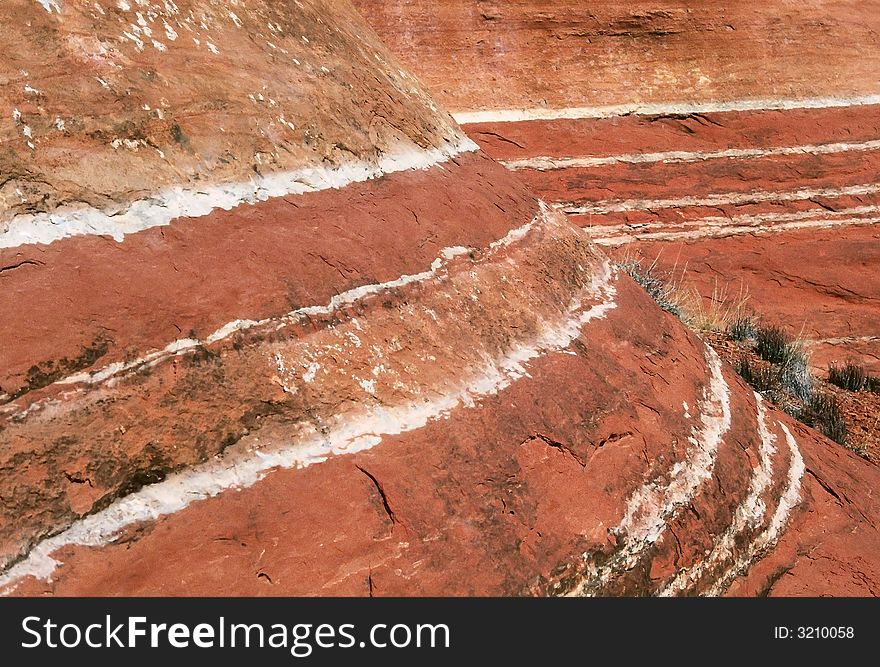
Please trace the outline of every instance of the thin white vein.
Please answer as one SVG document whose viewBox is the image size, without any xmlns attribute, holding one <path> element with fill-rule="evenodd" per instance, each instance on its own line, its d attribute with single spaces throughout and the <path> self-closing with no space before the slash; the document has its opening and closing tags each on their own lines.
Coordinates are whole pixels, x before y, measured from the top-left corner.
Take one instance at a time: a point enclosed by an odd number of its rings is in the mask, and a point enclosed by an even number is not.
<svg viewBox="0 0 880 667">
<path fill-rule="evenodd" d="M 713 151 L 673 151 L 625 154 L 607 156 L 549 157 L 544 156 L 502 161 L 503 166 L 515 171 L 526 170 L 548 171 L 575 168 L 592 168 L 624 164 L 681 163 L 702 162 L 707 160 L 726 159 L 743 159 L 798 155 L 817 155 L 878 150 L 880 146 L 880 140 L 850 143 L 843 142 L 785 147 L 757 148 L 738 148 Z"/>
<path fill-rule="evenodd" d="M 655 479 L 645 483 L 629 497 L 625 514 L 617 528 L 611 531 L 619 536 L 620 546 L 608 561 L 599 567 L 589 562 L 586 576 L 573 595 L 589 595 L 602 588 L 621 572 L 635 566 L 644 552 L 665 533 L 670 519 L 679 509 L 691 503 L 701 485 L 712 477 L 719 447 L 731 424 L 730 389 L 723 375 L 721 359 L 711 347 L 705 346 L 709 379 L 704 396 L 700 402 L 700 423 L 688 440 L 688 447 L 682 459 L 674 464 L 663 477 L 668 482 L 661 482 Z"/>
<path fill-rule="evenodd" d="M 671 221 L 588 226 L 586 228 L 597 232 L 613 234 L 618 233 L 650 233 L 661 230 L 678 230 L 692 228 L 698 228 L 740 226 L 760 226 L 765 224 L 806 220 L 823 220 L 836 218 L 865 216 L 880 212 L 880 205 L 866 205 L 830 210 L 818 207 L 803 211 L 784 213 L 747 214 L 728 216 L 708 216 L 690 220 L 675 220 Z"/>
<path fill-rule="evenodd" d="M 355 160 L 333 167 L 312 167 L 257 176 L 247 181 L 207 185 L 197 189 L 187 186 L 174 186 L 156 193 L 148 198 L 132 202 L 122 211 L 114 212 L 86 206 L 60 208 L 49 213 L 23 214 L 14 217 L 0 228 L 0 248 L 9 248 L 29 244 L 50 244 L 65 238 L 86 235 L 106 235 L 121 243 L 126 236 L 155 227 L 164 226 L 179 218 L 203 217 L 218 209 L 229 210 L 245 204 L 253 204 L 273 198 L 341 188 L 356 183 L 371 180 L 390 173 L 425 169 L 440 164 L 461 153 L 480 150 L 470 139 L 460 138 L 453 142 L 431 150 L 422 150 L 415 147 L 402 147 L 384 154 L 377 160 Z"/>
<path fill-rule="evenodd" d="M 763 497 L 773 481 L 773 457 L 776 451 L 775 443 L 776 437 L 768 428 L 766 410 L 762 396 L 755 391 L 757 419 L 757 430 L 760 440 L 758 448 L 758 463 L 752 474 L 748 492 L 742 503 L 737 506 L 731 523 L 722 535 L 716 540 L 710 553 L 692 567 L 681 571 L 658 592 L 658 596 L 670 596 L 678 594 L 687 589 L 697 582 L 707 573 L 729 560 L 733 560 L 737 536 L 747 529 L 752 529 L 758 526 L 765 515 L 767 509 Z"/>
<path fill-rule="evenodd" d="M 569 215 L 602 214 L 636 211 L 651 211 L 672 208 L 735 205 L 769 202 L 781 202 L 807 200 L 815 198 L 837 198 L 847 196 L 862 196 L 880 193 L 880 184 L 869 183 L 836 188 L 805 188 L 789 191 L 759 191 L 714 193 L 703 196 L 693 196 L 665 199 L 647 199 L 611 200 L 588 203 L 576 203 L 566 202 L 554 203 L 553 207 Z"/>
<path fill-rule="evenodd" d="M 768 225 L 746 224 L 742 225 L 712 226 L 695 230 L 624 234 L 591 239 L 595 244 L 607 247 L 616 247 L 638 241 L 683 241 L 706 238 L 720 238 L 750 234 L 757 235 L 773 234 L 810 229 L 828 229 L 840 227 L 853 227 L 874 225 L 880 222 L 880 217 L 857 217 L 838 219 L 818 219 L 788 222 Z"/>
<path fill-rule="evenodd" d="M 281 316 L 257 320 L 236 320 L 226 323 L 204 339 L 185 338 L 173 341 L 161 349 L 152 351 L 141 357 L 125 362 L 115 362 L 96 370 L 76 373 L 55 381 L 52 386 L 96 385 L 143 368 L 154 366 L 170 358 L 195 351 L 200 348 L 220 342 L 239 332 L 258 328 L 271 327 L 277 330 L 308 317 L 319 317 L 333 314 L 341 308 L 375 295 L 416 283 L 424 282 L 435 278 L 451 260 L 458 256 L 468 254 L 473 249 L 465 247 L 443 248 L 428 270 L 415 274 L 406 274 L 391 281 L 360 286 L 335 295 L 327 304 L 303 307 L 289 312 Z M 508 232 L 504 237 L 490 244 L 489 255 L 503 248 L 520 241 L 540 222 L 545 225 L 552 210 L 543 202 L 539 202 L 540 213 L 529 222 Z M 51 399 L 45 399 L 29 406 L 25 411 L 20 411 L 13 403 L 0 408 L 0 412 L 22 414 L 32 412 Z"/>
<path fill-rule="evenodd" d="M 638 103 L 584 107 L 478 110 L 460 110 L 451 114 L 459 124 L 494 123 L 559 120 L 597 119 L 631 115 L 677 115 L 734 112 L 837 108 L 880 104 L 880 95 L 845 97 L 821 97 L 794 99 L 754 99 L 725 101 Z"/>
<path fill-rule="evenodd" d="M 781 422 L 777 422 L 784 433 L 790 453 L 789 466 L 786 487 L 766 530 L 762 532 L 736 560 L 734 564 L 726 571 L 704 595 L 709 596 L 718 596 L 724 593 L 736 577 L 748 570 L 750 566 L 778 541 L 788 521 L 792 511 L 800 501 L 802 480 L 805 470 L 805 464 L 796 441 L 787 426 Z"/>
</svg>

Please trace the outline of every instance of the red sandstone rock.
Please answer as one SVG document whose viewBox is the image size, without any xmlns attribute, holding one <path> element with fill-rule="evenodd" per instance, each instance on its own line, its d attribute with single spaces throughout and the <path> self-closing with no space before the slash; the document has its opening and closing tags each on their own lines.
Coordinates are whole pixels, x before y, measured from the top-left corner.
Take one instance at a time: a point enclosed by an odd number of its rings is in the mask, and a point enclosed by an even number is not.
<svg viewBox="0 0 880 667">
<path fill-rule="evenodd" d="M 876 33 L 877 3 L 800 3 L 797 12 L 781 12 L 774 3 L 761 8 L 744 2 L 693 7 L 674 2 L 640 3 L 554 1 L 535 3 L 405 2 L 355 2 L 392 50 L 413 69 L 439 99 L 465 119 L 486 120 L 466 129 L 493 158 L 505 160 L 541 196 L 576 213 L 596 201 L 642 202 L 643 208 L 573 215 L 573 220 L 584 226 L 633 225 L 615 232 L 618 243 L 638 239 L 638 250 L 660 255 L 663 268 L 695 259 L 694 285 L 708 303 L 729 284 L 750 291 L 754 308 L 768 320 L 789 324 L 795 333 L 803 322 L 814 353 L 813 363 L 824 372 L 830 362 L 851 358 L 877 373 L 880 331 L 871 258 L 877 239 L 868 231 L 837 227 L 878 223 L 877 169 L 880 152 L 880 99 L 875 76 Z M 795 266 L 806 254 L 803 234 L 789 238 L 788 229 L 826 225 L 833 218 L 835 230 L 816 234 L 823 261 L 810 267 L 811 277 L 802 281 Z M 762 216 L 761 228 L 783 222 L 770 237 L 752 237 L 754 221 L 746 216 Z M 701 242 L 704 235 L 746 234 L 741 240 Z M 677 200 L 701 195 L 711 199 L 696 207 Z M 654 154 L 653 162 L 600 162 L 609 158 L 644 159 Z M 719 265 L 708 269 L 700 256 L 719 257 Z M 585 158 L 595 163 L 587 168 L 564 162 Z M 747 200 L 752 191 L 769 196 L 757 203 Z M 551 119 L 564 119 L 502 122 L 520 116 Z M 767 271 L 755 265 L 767 254 Z M 860 289 L 851 293 L 846 283 L 860 283 Z M 735 218 L 718 230 L 718 219 Z M 794 200 L 774 197 L 801 192 Z M 688 242 L 683 250 L 671 241 Z"/>
<path fill-rule="evenodd" d="M 246 10 L 198 0 L 132 2 L 58 3 L 47 11 L 35 0 L 9 0 L 4 3 L 0 39 L 6 46 L 0 92 L 0 136 L 3 142 L 0 164 L 4 179 L 0 193 L 5 223 L 10 214 L 47 211 L 62 203 L 81 202 L 119 210 L 128 202 L 183 183 L 219 183 L 240 180 L 251 171 L 260 173 L 343 162 L 352 156 L 372 156 L 409 141 L 428 149 L 455 138 L 457 131 L 444 113 L 436 111 L 418 81 L 406 74 L 347 2 L 329 9 L 327 1 L 251 2 Z"/>
<path fill-rule="evenodd" d="M 808 230 L 787 233 L 776 239 L 745 235 L 692 242 L 636 243 L 638 252 L 652 259 L 659 256 L 658 267 L 672 272 L 674 263 L 687 269 L 687 281 L 708 297 L 725 290 L 734 301 L 742 291 L 748 295 L 748 305 L 770 323 L 782 326 L 805 340 L 814 366 L 824 374 L 832 362 L 841 363 L 853 358 L 873 373 L 880 373 L 880 341 L 878 337 L 880 278 L 874 269 L 880 261 L 880 227 L 875 224 L 842 229 Z"/>
<path fill-rule="evenodd" d="M 747 296 L 749 309 L 807 339 L 815 367 L 824 373 L 831 362 L 855 358 L 871 372 L 878 373 L 878 328 L 876 263 L 879 190 L 875 184 L 880 148 L 880 114 L 876 105 L 835 109 L 709 114 L 699 119 L 633 117 L 467 126 L 469 132 L 546 200 L 558 203 L 576 223 L 588 228 L 596 242 L 618 248 L 617 254 L 639 254 L 700 292 L 709 310 L 720 294 L 732 301 Z M 564 136 L 577 138 L 565 149 Z M 565 157 L 581 160 L 569 167 Z"/>
<path fill-rule="evenodd" d="M 873 139 L 880 130 L 878 106 L 811 111 L 822 123 L 820 128 L 804 122 L 806 111 L 710 114 L 702 121 L 665 121 L 658 126 L 651 118 L 511 123 L 488 130 L 481 124 L 468 130 L 546 200 L 556 203 L 573 221 L 589 229 L 597 243 L 618 248 L 620 254 L 639 254 L 700 292 L 710 310 L 721 294 L 732 302 L 747 296 L 749 307 L 769 322 L 780 324 L 808 340 L 815 366 L 824 372 L 830 362 L 853 358 L 877 373 L 878 330 L 876 263 L 879 190 L 875 181 L 880 145 Z M 572 149 L 564 150 L 560 142 L 565 132 L 581 138 Z M 606 149 L 600 132 L 616 131 L 614 145 Z M 643 141 L 643 151 L 634 150 L 634 141 Z M 759 130 L 773 133 L 770 144 Z M 687 131 L 673 128 L 686 122 Z"/>
<path fill-rule="evenodd" d="M 192 121 L 197 139 L 165 168 L 143 164 L 113 181 L 85 177 L 70 156 L 55 164 L 45 156 L 57 139 L 6 152 L 18 183 L 33 184 L 46 197 L 9 206 L 2 253 L 7 303 L 30 303 L 2 328 L 0 446 L 0 591 L 20 595 L 517 595 L 872 594 L 878 591 L 877 468 L 801 427 L 763 402 L 705 344 L 619 272 L 583 228 L 531 195 L 518 178 L 472 147 L 365 29 L 348 4 L 315 2 L 260 4 L 224 17 L 196 2 L 178 2 L 179 16 L 151 6 L 133 39 L 118 40 L 120 11 L 22 6 L 48 44 L 64 45 L 84 34 L 114 43 L 117 78 L 135 94 L 136 67 L 155 64 L 157 77 L 138 84 L 148 91 L 187 64 L 203 78 L 162 107 L 170 117 L 189 117 L 203 87 L 220 100 Z M 242 91 L 231 71 L 258 89 L 282 60 L 290 71 L 293 62 L 328 62 L 333 78 L 290 76 L 284 101 L 326 135 L 318 148 L 299 137 L 256 177 L 244 156 L 267 140 L 264 110 L 232 97 Z M 144 26 L 157 33 L 210 29 L 214 48 L 150 50 Z M 196 179 L 196 169 L 217 145 L 208 129 L 227 116 L 237 158 Z M 70 139 L 111 172 L 133 159 L 87 131 Z M 44 109 L 74 109 L 49 80 L 49 64 L 28 73 L 28 86 L 45 91 Z M 200 210 L 200 188 L 234 200 L 227 210 Z M 109 128 L 134 112 L 116 91 L 122 109 L 98 120 Z M 106 207 L 108 198 L 128 208 L 121 218 Z M 23 132 L 24 108 L 7 135 Z M 167 198 L 172 184 L 186 207 Z M 383 131 L 364 131 L 377 116 Z"/>
<path fill-rule="evenodd" d="M 355 4 L 389 46 L 450 110 L 582 107 L 636 103 L 813 97 L 876 94 L 878 12 L 875 1 L 842 0 L 830 4 L 811 0 L 798 4 L 797 11 L 787 11 L 774 2 L 761 5 L 745 1 L 694 4 L 672 0 L 621 2 L 617 0 L 518 2 L 355 0 Z"/>
</svg>

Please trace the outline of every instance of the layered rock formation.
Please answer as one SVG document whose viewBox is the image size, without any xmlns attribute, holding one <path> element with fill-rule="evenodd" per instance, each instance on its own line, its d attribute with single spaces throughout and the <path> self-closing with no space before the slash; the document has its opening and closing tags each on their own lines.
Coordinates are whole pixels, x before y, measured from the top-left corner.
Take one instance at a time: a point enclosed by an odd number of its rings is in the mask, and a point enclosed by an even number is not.
<svg viewBox="0 0 880 667">
<path fill-rule="evenodd" d="M 880 373 L 880 280 L 874 268 L 880 261 L 880 184 L 876 183 L 880 160 L 880 106 L 869 105 L 840 108 L 711 113 L 686 115 L 640 115 L 610 118 L 466 125 L 473 137 L 543 198 L 590 232 L 594 241 L 617 255 L 641 255 L 698 288 L 707 302 L 706 309 L 728 307 L 742 297 L 764 318 L 806 338 L 815 366 L 826 369 L 831 362 L 856 357 L 870 372 Z M 719 295 L 728 300 L 727 306 L 718 303 Z"/>
<path fill-rule="evenodd" d="M 498 2 L 355 2 L 390 47 L 424 81 L 490 155 L 505 162 L 540 195 L 581 224 L 598 228 L 596 240 L 644 257 L 662 270 L 687 269 L 687 282 L 698 288 L 710 310 L 720 295 L 749 294 L 749 305 L 765 319 L 807 339 L 814 366 L 823 374 L 831 363 L 852 359 L 874 374 L 880 372 L 880 285 L 877 281 L 880 132 L 880 86 L 877 81 L 880 14 L 877 2 L 802 2 L 794 9 L 779 1 L 762 6 L 741 2 L 696 6 L 681 2 Z"/>
<path fill-rule="evenodd" d="M 6 28 L 35 59 L 27 71 L 7 78 L 1 94 L 14 112 L 4 124 L 5 217 L 1 243 L 3 292 L 0 448 L 0 586 L 4 594 L 487 595 L 873 594 L 879 590 L 877 468 L 781 415 L 744 385 L 716 354 L 617 270 L 584 230 L 472 144 L 384 48 L 346 2 L 70 2 L 4 4 L 4 27 L 21 22 L 38 36 Z M 143 135 L 139 109 L 172 126 L 151 138 Z M 62 54 L 74 48 L 70 67 L 39 66 L 39 54 Z M 93 82 L 111 97 L 95 111 Z M 82 42 L 102 58 L 76 60 Z"/>
<path fill-rule="evenodd" d="M 701 102 L 876 96 L 880 54 L 875 47 L 880 23 L 877 0 L 809 0 L 795 4 L 781 0 L 760 5 L 744 0 L 723 3 L 695 3 L 684 0 L 556 0 L 505 2 L 498 0 L 355 0 L 354 4 L 390 47 L 450 111 L 584 108 L 625 106 Z"/>
</svg>

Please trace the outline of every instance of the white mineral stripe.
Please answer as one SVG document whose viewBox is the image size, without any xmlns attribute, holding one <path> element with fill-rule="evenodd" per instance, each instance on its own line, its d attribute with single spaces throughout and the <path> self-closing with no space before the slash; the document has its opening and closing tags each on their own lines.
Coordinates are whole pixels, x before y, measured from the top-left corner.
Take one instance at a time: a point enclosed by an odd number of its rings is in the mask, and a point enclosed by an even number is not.
<svg viewBox="0 0 880 667">
<path fill-rule="evenodd" d="M 880 184 L 869 183 L 835 188 L 804 188 L 787 191 L 760 191 L 713 193 L 707 195 L 665 199 L 649 199 L 607 200 L 589 203 L 580 203 L 564 202 L 554 203 L 553 207 L 569 215 L 602 214 L 636 211 L 651 211 L 672 208 L 735 205 L 768 202 L 781 202 L 807 200 L 818 197 L 831 198 L 871 195 L 880 192 Z"/>
<path fill-rule="evenodd" d="M 229 489 L 252 487 L 273 469 L 305 467 L 322 462 L 332 455 L 348 454 L 369 449 L 379 444 L 383 436 L 408 432 L 425 426 L 428 422 L 446 417 L 457 407 L 474 405 L 476 399 L 495 394 L 525 375 L 524 365 L 545 354 L 566 349 L 590 320 L 604 318 L 616 305 L 615 271 L 607 259 L 599 272 L 592 277 L 591 284 L 571 305 L 566 315 L 559 322 L 549 323 L 533 340 L 515 346 L 503 356 L 490 362 L 469 377 L 463 378 L 458 388 L 430 400 L 396 405 L 365 406 L 359 415 L 345 415 L 325 433 L 311 432 L 292 437 L 293 443 L 270 450 L 260 450 L 233 460 L 219 458 L 171 475 L 161 482 L 146 487 L 115 502 L 105 509 L 80 520 L 64 531 L 37 544 L 23 560 L 10 567 L 0 578 L 0 591 L 7 595 L 22 577 L 30 576 L 47 580 L 59 564 L 51 555 L 63 546 L 76 545 L 97 547 L 109 543 L 126 527 L 142 521 L 151 521 L 182 510 L 195 501 L 216 496 Z M 602 297 L 602 302 L 585 308 L 585 299 Z"/>
<path fill-rule="evenodd" d="M 753 470 L 747 495 L 741 504 L 737 506 L 731 523 L 722 535 L 716 540 L 710 553 L 692 567 L 681 571 L 658 592 L 658 596 L 670 596 L 680 594 L 697 582 L 708 572 L 725 562 L 735 558 L 736 537 L 745 530 L 757 527 L 767 511 L 763 497 L 773 481 L 773 457 L 776 451 L 775 443 L 776 438 L 767 427 L 766 410 L 761 395 L 755 392 L 757 419 L 757 430 L 760 440 L 758 448 L 758 464 Z"/>
<path fill-rule="evenodd" d="M 729 101 L 638 103 L 586 107 L 511 109 L 456 111 L 452 115 L 459 124 L 517 122 L 524 121 L 543 121 L 565 119 L 597 119 L 631 115 L 681 115 L 732 112 L 836 108 L 880 104 L 880 94 L 848 97 L 822 97 L 795 99 L 753 99 Z"/>
<path fill-rule="evenodd" d="M 190 186 L 174 186 L 158 192 L 151 197 L 133 202 L 121 211 L 100 210 L 89 206 L 63 207 L 49 213 L 17 215 L 0 227 L 0 248 L 10 248 L 28 244 L 50 244 L 65 238 L 84 235 L 107 235 L 122 243 L 125 236 L 170 223 L 177 218 L 205 216 L 218 209 L 229 210 L 244 204 L 253 204 L 273 198 L 341 188 L 396 172 L 425 169 L 440 164 L 461 153 L 480 150 L 470 139 L 460 138 L 456 142 L 431 150 L 421 150 L 414 147 L 402 147 L 384 154 L 376 161 L 356 160 L 333 167 L 310 167 L 258 176 L 246 181 L 206 185 L 197 189 Z"/>
<path fill-rule="evenodd" d="M 797 155 L 818 155 L 870 151 L 880 149 L 880 139 L 855 143 L 843 142 L 785 147 L 759 148 L 738 148 L 713 151 L 675 151 L 623 154 L 606 156 L 558 157 L 544 156 L 501 161 L 504 166 L 514 171 L 530 169 L 541 171 L 547 171 L 574 168 L 591 168 L 623 164 L 664 163 L 687 163 L 721 159 L 742 159 Z"/>
</svg>

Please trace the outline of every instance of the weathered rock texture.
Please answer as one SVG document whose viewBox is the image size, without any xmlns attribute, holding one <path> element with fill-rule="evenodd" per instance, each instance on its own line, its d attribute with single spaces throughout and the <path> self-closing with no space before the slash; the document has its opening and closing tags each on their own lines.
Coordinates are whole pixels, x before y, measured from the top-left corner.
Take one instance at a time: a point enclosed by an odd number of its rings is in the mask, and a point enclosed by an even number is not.
<svg viewBox="0 0 880 667">
<path fill-rule="evenodd" d="M 155 58 L 171 77 L 186 67 L 204 73 L 185 99 L 168 98 L 163 114 L 183 116 L 191 100 L 242 94 L 230 71 L 309 104 L 297 109 L 336 144 L 350 147 L 330 159 L 300 136 L 258 175 L 242 157 L 203 177 L 187 168 L 215 149 L 220 135 L 191 142 L 171 171 L 121 173 L 136 186 L 107 184 L 70 159 L 68 177 L 44 155 L 52 142 L 14 147 L 8 158 L 17 171 L 46 188 L 39 207 L 9 208 L 1 277 L 8 321 L 2 325 L 0 436 L 0 591 L 6 594 L 487 595 L 875 594 L 880 590 L 879 469 L 787 419 L 747 388 L 713 351 L 614 267 L 587 231 L 533 195 L 515 176 L 467 142 L 358 20 L 348 3 L 144 2 L 102 7 L 69 2 L 15 3 L 16 17 L 44 27 L 44 49 L 97 34 L 132 59 Z M 242 156 L 265 139 L 263 108 L 249 99 L 202 113 L 196 126 L 234 128 Z M 339 64 L 333 84 L 317 76 L 279 80 L 275 50 L 292 61 Z M 77 137 L 84 155 L 109 156 L 120 171 L 140 155 Z M 331 59 L 319 35 L 337 26 L 333 46 L 353 70 Z M 122 122 L 131 111 L 121 90 L 106 122 Z M 68 88 L 91 85 L 92 71 L 70 68 Z M 27 86 L 48 92 L 53 77 L 34 68 Z M 410 129 L 364 134 L 365 113 L 382 127 Z M 146 30 L 180 36 L 157 48 Z M 238 65 L 212 67 L 225 48 Z M 123 81 L 136 70 L 116 61 Z M 225 204 L 207 206 L 202 188 Z"/>
<path fill-rule="evenodd" d="M 806 0 L 795 5 L 781 0 L 762 4 L 746 1 L 693 3 L 682 0 L 562 0 L 509 2 L 482 0 L 354 0 L 358 8 L 389 46 L 450 110 L 558 108 L 697 101 L 877 95 L 880 52 L 875 47 L 880 24 L 880 4 L 875 0 Z"/>
<path fill-rule="evenodd" d="M 479 2 L 472 0 L 396 2 L 355 2 L 391 48 L 461 120 L 475 123 L 465 128 L 493 158 L 505 160 L 539 195 L 570 213 L 578 224 L 593 227 L 613 226 L 593 238 L 656 262 L 660 270 L 687 269 L 686 284 L 696 287 L 710 310 L 722 293 L 732 300 L 747 292 L 750 306 L 763 318 L 807 339 L 815 368 L 823 374 L 831 363 L 854 359 L 872 373 L 880 373 L 880 291 L 876 269 L 880 153 L 879 6 L 877 2 L 802 2 L 794 10 L 780 1 L 757 7 L 754 3 L 618 2 Z"/>
<path fill-rule="evenodd" d="M 69 1 L 8 0 L 4 3 L 0 39 L 5 46 L 0 81 L 0 155 L 2 226 L 13 213 L 50 211 L 60 203 L 84 203 L 119 210 L 131 201 L 183 183 L 207 185 L 241 180 L 242 175 L 338 163 L 354 157 L 378 156 L 403 142 L 438 148 L 458 134 L 445 113 L 439 112 L 414 78 L 404 72 L 350 6 L 324 0 L 228 2 L 215 0 Z"/>
<path fill-rule="evenodd" d="M 503 162 L 537 193 L 590 232 L 594 242 L 614 249 L 615 255 L 641 255 L 703 294 L 707 310 L 728 308 L 746 296 L 748 307 L 765 319 L 807 339 L 815 367 L 826 370 L 830 362 L 856 359 L 874 373 L 880 372 L 880 283 L 875 268 L 880 260 L 880 182 L 880 105 L 837 108 L 720 113 L 476 124 L 465 127 L 487 152 Z"/>
</svg>

